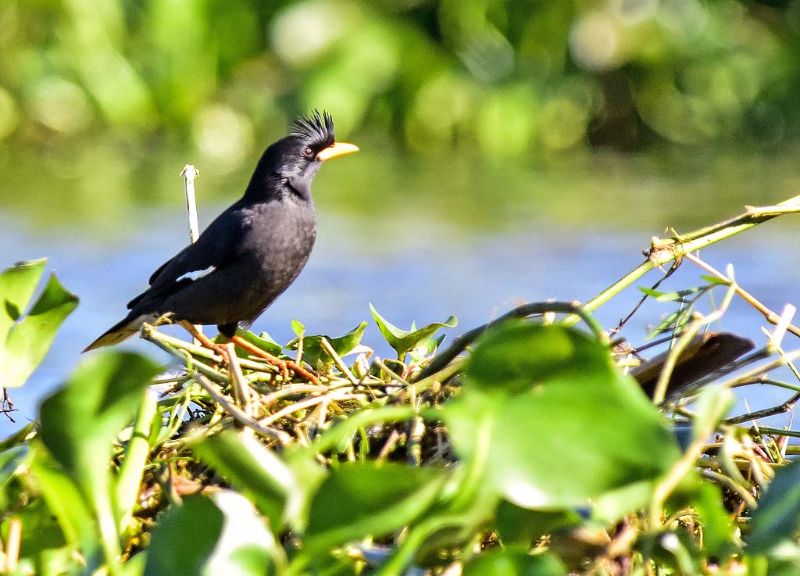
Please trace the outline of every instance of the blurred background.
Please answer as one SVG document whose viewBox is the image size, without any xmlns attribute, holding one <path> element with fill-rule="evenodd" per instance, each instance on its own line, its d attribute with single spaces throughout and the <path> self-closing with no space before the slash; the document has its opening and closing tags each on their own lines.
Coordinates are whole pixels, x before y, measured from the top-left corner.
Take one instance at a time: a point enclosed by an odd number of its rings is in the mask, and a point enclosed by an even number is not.
<svg viewBox="0 0 800 576">
<path fill-rule="evenodd" d="M 124 313 L 124 302 L 144 288 L 149 273 L 187 242 L 180 170 L 189 161 L 199 167 L 199 211 L 205 224 L 240 194 L 263 147 L 286 133 L 292 117 L 318 107 L 333 113 L 339 138 L 359 144 L 361 154 L 326 165 L 314 184 L 320 223 L 317 249 L 301 279 L 254 326 L 285 342 L 292 337 L 289 320 L 299 318 L 311 333 L 339 335 L 369 317 L 368 302 L 399 326 L 459 316 L 457 334 L 522 302 L 551 298 L 587 300 L 638 263 L 650 237 L 672 227 L 682 232 L 730 216 L 746 204 L 770 204 L 800 193 L 800 1 L 602 0 L 598 1 L 410 0 L 269 2 L 240 0 L 2 0 L 0 8 L 0 265 L 45 255 L 65 285 L 82 297 L 81 305 L 62 330 L 53 351 L 28 386 L 12 393 L 21 421 L 34 416 L 36 399 L 72 370 L 83 347 Z M 797 299 L 799 274 L 794 220 L 784 218 L 703 253 L 716 266 L 735 263 L 738 281 L 776 310 Z M 760 342 L 759 322 L 744 309 L 730 313 L 727 328 L 747 333 Z M 600 310 L 600 320 L 613 325 L 635 304 L 636 290 Z M 702 274 L 685 266 L 674 282 L 685 287 Z M 365 340 L 385 353 L 372 326 Z M 649 322 L 643 317 L 636 326 L 643 339 Z M 127 346 L 155 352 L 135 340 Z"/>
</svg>

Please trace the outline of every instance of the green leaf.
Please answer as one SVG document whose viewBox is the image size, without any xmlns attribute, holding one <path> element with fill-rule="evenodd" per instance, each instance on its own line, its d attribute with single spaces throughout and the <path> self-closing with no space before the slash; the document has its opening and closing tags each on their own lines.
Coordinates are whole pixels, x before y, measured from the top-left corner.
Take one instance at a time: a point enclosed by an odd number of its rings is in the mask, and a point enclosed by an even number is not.
<svg viewBox="0 0 800 576">
<path fill-rule="evenodd" d="M 482 479 L 498 494 L 524 508 L 586 505 L 590 498 L 633 484 L 655 479 L 667 471 L 679 456 L 679 450 L 667 425 L 633 379 L 619 372 L 613 365 L 607 347 L 576 330 L 558 326 L 543 326 L 519 321 L 506 323 L 480 337 L 466 367 L 462 393 L 445 406 L 443 414 L 455 452 L 469 465 L 480 466 Z"/>
<path fill-rule="evenodd" d="M 704 482 L 699 485 L 692 502 L 695 508 L 702 527 L 703 539 L 703 551 L 705 555 L 719 557 L 724 547 L 732 542 L 735 527 L 723 503 L 723 496 L 719 487 L 708 482 Z"/>
<path fill-rule="evenodd" d="M 323 349 L 321 343 L 323 338 L 327 339 L 336 353 L 341 357 L 343 357 L 358 347 L 368 323 L 364 321 L 349 332 L 341 337 L 331 337 L 324 335 L 305 336 L 303 339 L 303 358 L 313 367 L 318 368 L 330 365 L 333 361 L 329 354 Z M 286 346 L 292 349 L 296 349 L 299 343 L 299 339 L 294 339 Z"/>
<path fill-rule="evenodd" d="M 55 517 L 59 524 L 66 541 L 72 545 L 80 548 L 85 555 L 91 556 L 93 552 L 98 550 L 95 523 L 90 510 L 77 484 L 57 466 L 49 454 L 36 444 L 38 448 L 30 466 L 30 470 L 36 486 L 47 504 L 49 512 Z"/>
<path fill-rule="evenodd" d="M 146 357 L 129 352 L 109 351 L 88 358 L 82 362 L 67 382 L 43 402 L 40 408 L 40 437 L 56 460 L 76 478 L 83 480 L 94 473 L 88 470 L 105 469 L 105 460 L 110 454 L 111 446 L 118 432 L 131 422 L 138 407 L 142 392 L 158 372 L 160 368 Z"/>
<path fill-rule="evenodd" d="M 703 573 L 700 567 L 700 552 L 688 533 L 683 530 L 644 534 L 639 540 L 639 546 L 646 557 L 651 557 L 655 564 L 665 569 L 671 569 L 669 573 L 679 574 L 683 576 L 699 576 Z"/>
<path fill-rule="evenodd" d="M 687 297 L 698 293 L 705 290 L 705 287 L 695 287 L 687 289 L 670 292 L 664 292 L 645 287 L 640 287 L 639 290 L 646 295 L 653 298 L 659 302 L 671 302 L 673 301 L 684 302 Z"/>
<path fill-rule="evenodd" d="M 592 499 L 592 518 L 597 522 L 608 525 L 616 523 L 629 514 L 646 507 L 651 500 L 657 482 L 653 480 L 642 480 L 644 481 L 630 483 L 618 488 L 607 491 Z"/>
<path fill-rule="evenodd" d="M 248 435 L 239 435 L 232 431 L 225 432 L 209 437 L 192 446 L 193 451 L 203 460 L 228 479 L 233 487 L 240 490 L 269 518 L 272 525 L 277 528 L 282 526 L 285 503 L 290 494 L 297 493 L 297 481 L 293 473 L 276 454 Z"/>
<path fill-rule="evenodd" d="M 131 422 L 141 402 L 143 392 L 159 369 L 151 360 L 137 354 L 115 351 L 109 351 L 89 358 L 81 363 L 66 384 L 44 401 L 40 407 L 40 437 L 51 455 L 76 482 L 87 501 L 91 503 L 93 512 L 97 520 L 106 561 L 118 555 L 118 531 L 120 519 L 112 502 L 111 492 L 114 481 L 109 464 L 112 446 L 119 431 Z"/>
<path fill-rule="evenodd" d="M 11 327 L 22 315 L 27 308 L 44 270 L 47 259 L 38 259 L 29 261 L 20 262 L 0 273 L 0 341 L 5 341 L 7 333 Z"/>
<path fill-rule="evenodd" d="M 583 521 L 576 511 L 570 509 L 558 510 L 531 510 L 522 508 L 506 501 L 501 501 L 496 513 L 496 525 L 498 533 L 503 545 L 507 547 L 511 545 L 530 546 L 539 538 L 556 530 L 577 526 Z"/>
<path fill-rule="evenodd" d="M 445 322 L 435 322 L 427 325 L 419 329 L 415 329 L 415 325 L 413 323 L 410 331 L 403 330 L 392 324 L 378 313 L 371 303 L 370 308 L 373 317 L 380 331 L 388 343 L 398 353 L 398 358 L 402 359 L 406 353 L 424 339 L 429 337 L 442 328 L 452 328 L 457 326 L 457 320 L 454 316 L 450 316 Z"/>
<path fill-rule="evenodd" d="M 277 357 L 281 355 L 283 348 L 280 344 L 276 342 L 270 337 L 268 333 L 264 332 L 257 335 L 250 331 L 247 330 L 241 329 L 237 329 L 237 335 L 251 344 Z"/>
<path fill-rule="evenodd" d="M 503 549 L 505 550 L 495 550 L 478 555 L 464 566 L 463 576 L 563 576 L 567 574 L 566 568 L 554 554 L 543 554 L 533 555 L 523 550 Z"/>
<path fill-rule="evenodd" d="M 29 312 L 10 327 L 4 339 L 3 347 L 0 351 L 0 383 L 7 388 L 21 386 L 40 363 L 49 349 L 60 325 L 79 303 L 77 297 L 63 288 L 54 275 L 51 275 L 50 280 Z M 15 306 L 7 299 L 5 312 L 8 318 L 14 316 L 8 312 Z M 21 281 L 15 285 L 18 295 L 21 291 Z M 27 276 L 28 281 L 32 280 L 32 273 Z"/>
<path fill-rule="evenodd" d="M 153 532 L 144 572 L 144 576 L 156 576 L 186 574 L 208 576 L 220 575 L 251 576 L 262 576 L 270 572 L 270 544 L 274 545 L 274 537 L 267 529 L 251 505 L 243 496 L 226 489 L 216 493 L 212 499 L 199 495 L 185 498 L 182 505 L 173 507 L 158 522 Z"/>
<path fill-rule="evenodd" d="M 363 462 L 343 465 L 333 471 L 323 482 L 312 500 L 306 532 L 306 547 L 312 554 L 336 545 L 368 536 L 382 536 L 407 525 L 428 509 L 438 495 L 446 476 L 444 471 L 425 468 L 416 468 L 390 463 L 379 465 L 372 462 Z"/>
<path fill-rule="evenodd" d="M 759 505 L 752 517 L 752 532 L 746 540 L 747 544 L 746 553 L 759 554 L 765 553 L 786 539 L 793 538 L 794 534 L 800 529 L 800 462 L 793 462 L 777 471 L 767 491 L 760 500 Z"/>
</svg>

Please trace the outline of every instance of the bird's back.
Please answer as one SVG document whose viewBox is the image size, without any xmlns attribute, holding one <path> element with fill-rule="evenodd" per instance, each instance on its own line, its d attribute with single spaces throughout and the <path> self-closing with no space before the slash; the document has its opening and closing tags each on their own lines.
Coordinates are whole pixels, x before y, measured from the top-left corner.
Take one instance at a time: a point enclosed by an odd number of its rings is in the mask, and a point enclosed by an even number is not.
<svg viewBox="0 0 800 576">
<path fill-rule="evenodd" d="M 241 224 L 241 238 L 236 242 L 237 249 L 212 273 L 194 282 L 165 300 L 162 307 L 173 311 L 176 317 L 203 324 L 227 324 L 252 321 L 262 312 L 293 282 L 307 262 L 315 241 L 315 213 L 313 204 L 288 199 L 280 202 L 259 203 L 239 208 L 236 218 Z"/>
</svg>

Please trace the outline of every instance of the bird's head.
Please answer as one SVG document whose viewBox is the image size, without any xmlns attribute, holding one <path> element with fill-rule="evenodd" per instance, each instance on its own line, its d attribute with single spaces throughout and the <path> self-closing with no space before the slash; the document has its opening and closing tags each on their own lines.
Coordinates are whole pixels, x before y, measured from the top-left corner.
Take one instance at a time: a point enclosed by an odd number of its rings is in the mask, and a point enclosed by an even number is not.
<svg viewBox="0 0 800 576">
<path fill-rule="evenodd" d="M 276 187 L 279 193 L 289 192 L 306 199 L 310 199 L 310 187 L 313 179 L 323 162 L 341 156 L 353 153 L 359 150 L 355 145 L 335 141 L 333 118 L 326 112 L 321 114 L 316 111 L 309 115 L 298 118 L 293 125 L 292 132 L 286 137 L 269 146 L 262 156 L 248 188 L 247 194 L 262 192 L 265 184 L 272 188 Z"/>
</svg>

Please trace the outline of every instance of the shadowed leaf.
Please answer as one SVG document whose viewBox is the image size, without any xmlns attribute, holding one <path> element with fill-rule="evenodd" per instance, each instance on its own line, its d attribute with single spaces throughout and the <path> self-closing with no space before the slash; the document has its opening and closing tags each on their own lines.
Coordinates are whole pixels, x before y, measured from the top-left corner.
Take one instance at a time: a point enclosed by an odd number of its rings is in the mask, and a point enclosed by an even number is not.
<svg viewBox="0 0 800 576">
<path fill-rule="evenodd" d="M 761 499 L 758 507 L 753 514 L 752 521 L 752 531 L 747 540 L 747 553 L 762 554 L 781 543 L 785 539 L 793 537 L 800 527 L 800 462 L 793 462 L 777 471 L 765 494 Z"/>
</svg>

